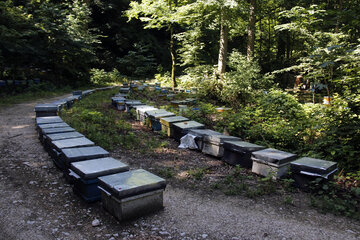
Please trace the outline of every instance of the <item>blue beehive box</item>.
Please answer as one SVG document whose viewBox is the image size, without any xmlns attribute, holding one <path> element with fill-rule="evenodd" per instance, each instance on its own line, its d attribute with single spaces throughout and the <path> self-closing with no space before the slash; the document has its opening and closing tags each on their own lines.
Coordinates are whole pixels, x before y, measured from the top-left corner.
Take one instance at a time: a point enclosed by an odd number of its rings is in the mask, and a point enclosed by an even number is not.
<svg viewBox="0 0 360 240">
<path fill-rule="evenodd" d="M 71 131 L 73 132 L 56 133 L 52 134 L 47 134 L 45 138 L 44 139 L 44 146 L 47 151 L 50 151 L 51 149 L 51 143 L 55 141 L 67 139 L 77 138 L 81 138 L 85 136 L 80 133 L 75 131 Z"/>
<path fill-rule="evenodd" d="M 53 141 L 50 144 L 50 149 L 49 153 L 52 157 L 56 166 L 60 168 L 62 170 L 64 170 L 69 167 L 69 164 L 65 166 L 65 163 L 60 155 L 61 155 L 63 150 L 71 148 L 90 147 L 96 145 L 92 141 L 84 137 L 79 137 L 81 138 L 76 138 L 64 139 Z"/>
<path fill-rule="evenodd" d="M 58 115 L 58 110 L 59 110 L 57 105 L 55 104 L 37 104 L 34 109 L 34 110 L 36 113 L 36 117 L 56 116 Z"/>
<path fill-rule="evenodd" d="M 98 146 L 94 146 L 90 147 L 82 147 L 70 148 L 62 149 L 61 154 L 61 160 L 64 164 L 66 168 L 69 168 L 71 163 L 86 160 L 94 159 L 98 158 L 109 157 L 109 152 Z"/>
<path fill-rule="evenodd" d="M 163 179 L 143 169 L 140 169 L 99 177 L 99 187 L 101 191 L 103 207 L 120 221 L 145 215 L 145 214 L 163 209 L 163 193 L 166 186 L 166 181 Z"/>
<path fill-rule="evenodd" d="M 176 116 L 175 114 L 170 112 L 164 111 L 155 111 L 148 114 L 148 115 L 150 119 L 151 123 L 151 128 L 155 131 L 161 131 L 161 124 L 160 120 L 161 118 L 172 117 Z"/>
<path fill-rule="evenodd" d="M 6 85 L 6 81 L 2 80 L 0 80 L 0 87 L 5 87 Z"/>
<path fill-rule="evenodd" d="M 76 162 L 71 163 L 70 169 L 71 171 L 70 175 L 74 178 L 74 183 L 73 188 L 74 192 L 87 202 L 92 202 L 97 201 L 101 199 L 101 192 L 98 186 L 98 177 L 104 176 L 117 173 L 124 172 L 129 170 L 129 166 L 116 159 L 109 157 L 105 158 L 101 158 Z"/>
</svg>

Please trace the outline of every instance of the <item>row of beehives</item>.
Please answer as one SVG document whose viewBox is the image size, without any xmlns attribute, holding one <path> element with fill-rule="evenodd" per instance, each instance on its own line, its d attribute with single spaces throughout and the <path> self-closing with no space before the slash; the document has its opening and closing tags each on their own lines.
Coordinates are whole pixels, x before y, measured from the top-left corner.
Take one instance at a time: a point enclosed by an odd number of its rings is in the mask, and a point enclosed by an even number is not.
<svg viewBox="0 0 360 240">
<path fill-rule="evenodd" d="M 202 124 L 184 117 L 176 115 L 163 109 L 159 109 L 145 104 L 140 101 L 126 99 L 128 93 L 130 92 L 131 88 L 123 87 L 120 93 L 112 98 L 112 103 L 117 109 L 132 113 L 138 121 L 156 131 L 162 131 L 179 142 L 185 136 L 189 134 L 196 144 L 196 149 L 206 154 L 219 158 L 232 165 L 239 165 L 245 168 L 250 168 L 255 173 L 264 176 L 273 176 L 273 178 L 280 178 L 288 176 L 292 177 L 295 181 L 295 185 L 302 188 L 306 187 L 309 183 L 317 178 L 326 180 L 332 177 L 337 170 L 337 163 L 329 161 L 307 157 L 298 158 L 296 154 L 291 153 L 246 142 L 237 137 L 229 136 L 208 129 Z"/>
<path fill-rule="evenodd" d="M 52 158 L 54 163 L 63 173 L 67 181 L 73 184 L 73 191 L 86 202 L 92 202 L 101 200 L 104 208 L 113 215 L 120 220 L 136 217 L 163 208 L 163 192 L 166 186 L 165 180 L 143 169 L 129 170 L 129 166 L 116 159 L 112 158 L 106 150 L 98 146 L 64 122 L 57 114 L 58 112 L 48 106 L 39 104 L 35 107 L 36 115 L 36 126 L 40 140 L 46 150 Z M 84 97 L 80 92 L 73 92 L 77 96 Z"/>
</svg>

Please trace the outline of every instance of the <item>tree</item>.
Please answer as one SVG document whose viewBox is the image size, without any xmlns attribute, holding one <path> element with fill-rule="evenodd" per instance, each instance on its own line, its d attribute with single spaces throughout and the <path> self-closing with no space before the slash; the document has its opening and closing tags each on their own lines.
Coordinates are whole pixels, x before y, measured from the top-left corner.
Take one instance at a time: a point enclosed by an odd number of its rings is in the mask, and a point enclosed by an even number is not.
<svg viewBox="0 0 360 240">
<path fill-rule="evenodd" d="M 181 15 L 177 14 L 177 9 L 181 4 L 181 2 L 176 0 L 142 0 L 140 3 L 135 1 L 130 2 L 130 9 L 126 11 L 126 15 L 130 21 L 134 18 L 139 20 L 145 23 L 145 29 L 151 28 L 160 29 L 165 29 L 170 33 L 169 46 L 169 50 L 171 57 L 172 68 L 171 71 L 171 77 L 174 89 L 177 85 L 175 76 L 176 60 L 175 46 L 174 37 L 174 29 L 176 24 L 180 21 Z"/>
<path fill-rule="evenodd" d="M 256 22 L 256 0 L 250 0 L 250 5 L 249 20 L 248 35 L 247 54 L 247 59 L 249 60 L 253 57 L 254 51 L 255 38 Z"/>
</svg>

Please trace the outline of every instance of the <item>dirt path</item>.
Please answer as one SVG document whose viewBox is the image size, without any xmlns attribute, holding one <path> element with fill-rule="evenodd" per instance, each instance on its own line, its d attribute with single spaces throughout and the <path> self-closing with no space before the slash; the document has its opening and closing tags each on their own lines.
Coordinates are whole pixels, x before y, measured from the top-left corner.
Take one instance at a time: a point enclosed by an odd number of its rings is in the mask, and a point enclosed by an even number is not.
<svg viewBox="0 0 360 240">
<path fill-rule="evenodd" d="M 243 197 L 234 197 L 200 192 L 179 187 L 168 185 L 164 196 L 165 210 L 130 222 L 120 223 L 102 209 L 100 203 L 90 204 L 85 204 L 76 196 L 72 192 L 71 186 L 66 184 L 61 173 L 54 167 L 50 158 L 43 148 L 37 137 L 34 125 L 34 114 L 33 109 L 35 102 L 10 106 L 0 111 L 0 239 L 77 239 L 213 239 L 360 239 L 360 227 L 358 222 L 345 218 L 319 214 L 313 210 L 300 211 L 299 208 L 292 209 L 269 205 L 265 198 L 257 201 Z M 101 224 L 93 228 L 92 223 L 93 219 L 99 219 Z"/>
</svg>

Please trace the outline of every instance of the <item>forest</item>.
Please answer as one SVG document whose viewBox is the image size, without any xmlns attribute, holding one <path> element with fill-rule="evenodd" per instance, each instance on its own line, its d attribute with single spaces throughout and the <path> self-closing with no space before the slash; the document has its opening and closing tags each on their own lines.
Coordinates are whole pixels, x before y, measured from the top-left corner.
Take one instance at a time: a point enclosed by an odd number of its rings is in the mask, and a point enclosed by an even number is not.
<svg viewBox="0 0 360 240">
<path fill-rule="evenodd" d="M 119 0 L 115 1 L 85 0 L 64 1 L 54 0 L 6 0 L 0 2 L 0 79 L 4 81 L 39 79 L 44 83 L 56 86 L 67 86 L 78 87 L 88 84 L 104 84 L 134 79 L 154 79 L 166 86 L 188 89 L 198 89 L 200 111 L 192 113 L 199 121 L 206 122 L 214 128 L 253 142 L 304 155 L 338 162 L 343 175 L 355 181 L 360 182 L 360 27 L 360 0 L 302 0 L 298 1 L 248 0 L 147 0 L 135 1 Z M 233 108 L 219 121 L 212 121 L 211 114 L 217 106 L 225 106 Z M 6 89 L 5 95 L 15 93 L 10 89 Z M 322 104 L 325 96 L 328 104 Z"/>
</svg>

